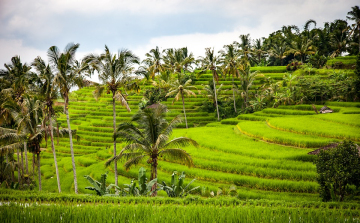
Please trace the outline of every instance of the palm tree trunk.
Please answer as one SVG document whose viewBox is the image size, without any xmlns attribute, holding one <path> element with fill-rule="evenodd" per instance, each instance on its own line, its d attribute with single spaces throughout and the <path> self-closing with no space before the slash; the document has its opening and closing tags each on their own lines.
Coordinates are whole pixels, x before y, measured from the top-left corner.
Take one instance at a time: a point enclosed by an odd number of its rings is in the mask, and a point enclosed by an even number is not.
<svg viewBox="0 0 360 223">
<path fill-rule="evenodd" d="M 23 151 L 19 151 L 21 152 L 21 170 L 23 176 L 24 174 L 24 160 Z"/>
<path fill-rule="evenodd" d="M 20 157 L 19 147 L 17 150 L 17 155 L 18 169 L 18 183 L 20 187 L 21 183 L 21 166 L 20 168 L 21 164 L 20 166 L 19 155 Z"/>
<path fill-rule="evenodd" d="M 181 91 L 182 100 L 183 106 L 184 117 L 185 117 L 186 128 L 188 128 L 187 120 L 186 115 L 185 107 L 184 100 L 183 92 Z"/>
<path fill-rule="evenodd" d="M 57 145 L 59 145 L 59 137 L 60 139 L 59 132 L 59 125 L 57 121 L 56 120 L 57 128 Z"/>
<path fill-rule="evenodd" d="M 49 123 L 50 131 L 51 145 L 54 159 L 54 163 L 56 171 L 56 175 L 57 179 L 58 189 L 59 193 L 61 193 L 61 187 L 59 173 L 57 162 L 55 147 L 54 147 L 53 130 L 51 116 L 51 114 L 49 114 Z"/>
<path fill-rule="evenodd" d="M 157 178 L 157 167 L 158 163 L 157 162 L 157 158 L 156 158 L 152 160 L 154 161 L 153 162 L 151 168 L 151 179 L 149 180 L 152 180 L 156 178 Z M 152 191 L 154 192 L 150 195 L 156 197 L 157 195 L 157 190 L 156 192 L 157 186 L 157 182 L 152 186 L 151 191 Z"/>
<path fill-rule="evenodd" d="M 28 163 L 27 148 L 27 144 L 28 143 L 24 142 L 24 146 L 25 160 L 25 166 L 26 170 L 27 180 L 28 185 L 30 184 L 29 179 L 30 181 L 28 167 Z"/>
<path fill-rule="evenodd" d="M 37 156 L 38 173 L 39 185 L 39 191 L 43 190 L 42 189 L 41 179 L 41 175 L 40 160 L 40 151 L 38 151 Z"/>
<path fill-rule="evenodd" d="M 359 52 L 358 52 L 360 55 L 360 24 L 358 24 L 358 28 L 359 40 Z"/>
<path fill-rule="evenodd" d="M 32 164 L 33 168 L 33 180 L 35 180 L 35 153 L 33 152 L 32 162 L 33 166 Z"/>
<path fill-rule="evenodd" d="M 232 77 L 233 91 L 234 106 L 235 114 L 237 112 L 236 107 L 235 92 L 234 79 L 233 75 Z"/>
<path fill-rule="evenodd" d="M 74 179 L 74 185 L 75 193 L 78 194 L 78 188 L 77 181 L 76 170 L 74 154 L 73 146 L 72 135 L 70 123 L 69 117 L 68 106 L 68 95 L 65 99 L 65 104 L 64 102 L 66 116 L 67 120 L 67 124 L 69 133 L 70 146 L 71 152 L 72 163 Z"/>
<path fill-rule="evenodd" d="M 115 98 L 115 92 L 113 92 L 113 125 L 114 135 L 116 131 L 116 115 Z M 115 184 L 117 187 L 118 183 L 118 177 L 117 166 L 117 162 L 115 159 L 114 164 L 114 168 L 115 180 Z M 116 157 L 116 140 L 114 137 L 114 157 Z"/>
<path fill-rule="evenodd" d="M 219 121 L 220 121 L 219 115 L 219 111 L 218 107 L 217 98 L 216 88 L 214 75 L 215 75 L 213 70 L 213 83 L 214 89 L 215 99 L 215 103 L 217 111 L 218 122 Z"/>
</svg>

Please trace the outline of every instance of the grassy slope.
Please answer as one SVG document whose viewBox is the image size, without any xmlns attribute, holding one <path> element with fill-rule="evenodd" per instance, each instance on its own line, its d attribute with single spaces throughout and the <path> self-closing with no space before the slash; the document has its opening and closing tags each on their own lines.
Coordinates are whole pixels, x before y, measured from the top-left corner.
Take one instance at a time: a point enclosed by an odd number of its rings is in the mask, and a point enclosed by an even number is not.
<svg viewBox="0 0 360 223">
<path fill-rule="evenodd" d="M 269 109 L 249 115 L 241 115 L 236 119 L 232 119 L 231 125 L 208 124 L 208 127 L 201 127 L 186 129 L 176 129 L 172 137 L 183 136 L 188 136 L 198 141 L 201 147 L 197 148 L 189 147 L 185 149 L 193 156 L 195 167 L 190 169 L 181 165 L 165 161 L 160 161 L 159 172 L 159 181 L 170 181 L 170 175 L 174 170 L 187 172 L 187 183 L 193 178 L 197 178 L 193 186 L 201 186 L 217 192 L 218 187 L 234 185 L 238 185 L 238 197 L 243 198 L 285 200 L 293 201 L 300 200 L 320 200 L 316 193 L 317 185 L 315 181 L 315 167 L 311 162 L 313 158 L 307 154 L 311 149 L 287 146 L 284 140 L 271 141 L 279 144 L 270 143 L 242 134 L 235 125 L 239 122 L 240 129 L 246 127 L 249 133 L 262 133 L 272 131 L 268 138 L 273 139 L 278 135 L 283 136 L 289 135 L 288 139 L 301 140 L 310 145 L 318 141 L 327 142 L 333 138 L 321 137 L 311 137 L 286 131 L 272 128 L 267 125 L 265 120 L 277 119 L 281 121 L 283 116 L 291 116 L 287 120 L 299 118 L 304 122 L 315 122 L 340 125 L 345 127 L 335 133 L 340 134 L 346 134 L 346 127 L 358 128 L 357 123 L 353 123 L 349 115 L 341 114 L 345 111 L 360 111 L 357 107 L 353 106 L 345 108 L 348 104 L 336 104 L 339 113 L 313 116 L 311 110 L 304 107 L 289 107 L 278 109 Z M 76 98 L 73 97 L 69 107 L 72 128 L 77 130 L 82 139 L 75 143 L 75 149 L 79 189 L 81 193 L 92 193 L 84 189 L 89 183 L 82 177 L 88 174 L 98 179 L 103 172 L 109 172 L 108 183 L 113 183 L 114 176 L 112 167 L 104 168 L 105 160 L 112 156 L 112 145 L 111 141 L 112 129 L 112 114 L 111 99 L 107 94 L 97 102 L 92 96 L 93 88 L 85 88 L 76 92 Z M 59 145 L 55 144 L 58 158 L 62 189 L 66 193 L 73 193 L 73 184 L 70 153 L 68 139 L 62 138 Z M 189 126 L 202 126 L 215 120 L 215 115 L 201 112 L 197 110 L 205 96 L 200 95 L 196 98 L 186 99 L 186 106 Z M 42 155 L 42 164 L 43 190 L 56 193 L 56 179 L 50 147 Z M 142 97 L 141 93 L 137 95 L 129 95 L 128 99 L 132 112 L 128 114 L 122 106 L 117 106 L 117 123 L 130 119 L 137 109 L 137 105 Z M 129 183 L 132 178 L 137 178 L 137 167 L 129 171 L 124 171 L 120 161 L 118 167 L 119 175 L 119 184 Z M 280 67 L 275 69 L 258 68 L 259 71 L 270 77 L 281 77 L 284 69 Z M 173 105 L 170 98 L 166 104 L 170 107 L 170 117 L 181 113 L 182 107 L 180 102 Z M 201 81 L 205 81 L 212 77 L 208 74 L 203 74 Z M 230 87 L 228 80 L 222 79 L 225 87 Z M 286 123 L 300 129 L 296 122 Z M 65 116 L 58 119 L 65 126 Z M 254 120 L 258 122 L 247 121 L 243 122 L 239 119 Z M 195 82 L 196 86 L 201 89 L 201 85 Z M 119 140 L 118 149 L 123 145 Z M 142 89 L 149 88 L 146 84 Z"/>
</svg>

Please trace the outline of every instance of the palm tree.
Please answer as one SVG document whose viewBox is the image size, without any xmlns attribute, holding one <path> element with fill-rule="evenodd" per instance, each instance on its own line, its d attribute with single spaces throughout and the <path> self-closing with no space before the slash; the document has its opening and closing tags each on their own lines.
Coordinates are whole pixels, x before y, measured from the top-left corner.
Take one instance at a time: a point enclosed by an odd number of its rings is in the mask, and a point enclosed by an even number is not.
<svg viewBox="0 0 360 223">
<path fill-rule="evenodd" d="M 241 54 L 247 59 L 249 59 L 249 57 L 248 57 L 251 52 L 251 41 L 250 34 L 245 34 L 247 35 L 241 35 L 239 36 L 240 40 L 240 43 L 239 43 L 235 41 L 234 44 L 235 45 L 239 47 L 240 49 Z"/>
<path fill-rule="evenodd" d="M 146 53 L 146 57 L 148 57 L 142 62 L 147 65 L 149 70 L 150 76 L 154 81 L 156 73 L 161 72 L 165 70 L 165 68 L 162 62 L 163 60 L 163 58 L 161 52 L 157 46 L 155 49 L 151 49 L 149 53 Z"/>
<path fill-rule="evenodd" d="M 238 69 L 237 69 L 239 62 L 240 57 L 239 52 L 236 51 L 234 45 L 230 44 L 231 45 L 226 45 L 224 46 L 225 50 L 219 51 L 222 55 L 221 62 L 223 65 L 223 69 L 225 74 L 227 74 L 232 77 L 232 82 L 233 98 L 235 114 L 237 111 L 236 107 L 235 88 L 234 77 L 237 78 L 240 76 Z"/>
<path fill-rule="evenodd" d="M 201 63 L 202 71 L 203 72 L 210 70 L 212 73 L 214 89 L 216 89 L 215 79 L 217 81 L 218 81 L 219 75 L 218 76 L 219 69 L 220 69 L 218 65 L 220 61 L 219 61 L 218 57 L 214 54 L 214 49 L 211 50 L 211 48 L 206 48 L 205 51 L 205 57 L 199 57 L 198 62 L 200 62 Z M 218 107 L 217 96 L 216 91 L 214 91 L 215 95 L 215 104 L 217 112 L 218 121 L 220 121 L 219 109 Z"/>
<path fill-rule="evenodd" d="M 6 69 L 1 69 L 0 72 L 0 76 L 4 82 L 5 82 L 9 83 L 7 84 L 8 88 L 2 89 L 2 92 L 12 99 L 18 103 L 22 103 L 22 97 L 30 86 L 29 85 L 30 80 L 34 77 L 31 71 L 31 66 L 28 66 L 25 62 L 25 64 L 22 63 L 20 57 L 16 56 L 11 58 L 11 63 L 9 64 L 4 64 L 4 65 Z"/>
<path fill-rule="evenodd" d="M 222 92 L 223 91 L 222 86 L 223 88 L 223 84 L 222 84 L 214 90 L 214 86 L 211 80 L 210 80 L 208 85 L 202 85 L 203 87 L 204 92 L 205 90 L 205 94 L 204 96 L 210 100 L 213 104 L 215 107 L 216 103 L 215 95 L 217 95 L 217 100 L 222 101 L 220 100 L 224 99 L 224 96 L 220 96 L 220 92 Z M 223 90 L 226 91 L 228 90 Z"/>
<path fill-rule="evenodd" d="M 173 49 L 172 48 L 164 50 L 165 54 L 163 58 L 164 63 L 164 67 L 172 73 L 174 73 L 178 74 L 178 78 L 180 81 L 181 72 L 183 71 L 185 75 L 185 71 L 188 71 L 188 68 L 193 64 L 195 59 L 194 58 L 192 53 L 188 54 L 188 50 L 187 47 L 183 47 L 185 48 Z"/>
<path fill-rule="evenodd" d="M 130 112 L 131 110 L 121 89 L 130 89 L 135 87 L 138 91 L 137 84 L 130 82 L 132 78 L 128 75 L 133 71 L 135 64 L 139 64 L 139 58 L 132 53 L 131 51 L 127 50 L 120 50 L 117 55 L 111 54 L 107 46 L 105 44 L 105 52 L 99 56 L 95 56 L 91 55 L 87 56 L 86 60 L 90 62 L 91 66 L 97 70 L 99 74 L 99 78 L 103 85 L 97 85 L 96 89 L 93 93 L 96 98 L 100 97 L 105 89 L 107 90 L 107 94 L 112 94 L 113 116 L 113 129 L 115 135 L 116 127 L 116 111 L 115 107 L 116 101 L 120 101 L 121 105 L 123 105 Z M 118 186 L 117 162 L 114 163 L 115 179 L 115 185 Z M 116 157 L 116 140 L 114 137 L 114 157 Z"/>
<path fill-rule="evenodd" d="M 176 94 L 175 98 L 174 96 L 173 105 L 176 99 L 177 102 L 181 96 L 183 107 L 184 116 L 185 118 L 186 128 L 188 128 L 187 120 L 186 115 L 184 100 L 184 95 L 190 97 L 191 97 L 192 94 L 195 98 L 196 96 L 196 94 L 190 89 L 196 89 L 196 87 L 192 86 L 191 85 L 192 80 L 190 79 L 186 81 L 185 84 L 181 84 L 178 80 L 173 83 L 171 88 L 169 89 L 169 93 L 165 96 L 167 97 Z"/>
<path fill-rule="evenodd" d="M 58 168 L 55 148 L 54 143 L 53 130 L 52 121 L 53 123 L 52 116 L 56 114 L 53 107 L 54 101 L 58 96 L 58 91 L 54 84 L 54 75 L 51 70 L 50 66 L 45 64 L 41 57 L 37 57 L 33 62 L 32 65 L 37 72 L 42 82 L 39 93 L 43 96 L 43 104 L 45 111 L 45 121 L 47 120 L 49 124 L 49 129 L 51 141 L 51 146 L 53 154 L 57 180 L 58 188 L 59 193 L 61 193 L 61 188 L 59 172 Z"/>
<path fill-rule="evenodd" d="M 173 129 L 181 120 L 179 116 L 175 117 L 169 124 L 165 118 L 167 109 L 164 105 L 158 104 L 158 106 L 154 108 L 148 108 L 141 110 L 132 118 L 132 122 L 125 122 L 119 125 L 115 134 L 114 133 L 114 138 L 122 138 L 127 144 L 122 150 L 118 156 L 110 158 L 106 163 L 107 166 L 120 159 L 126 159 L 124 166 L 127 171 L 133 166 L 138 164 L 147 157 L 147 163 L 151 165 L 151 180 L 157 178 L 157 173 L 158 159 L 161 157 L 179 161 L 189 167 L 193 166 L 193 161 L 190 155 L 184 150 L 180 148 L 191 144 L 195 146 L 198 146 L 197 142 L 189 138 L 183 137 L 176 138 L 168 141 Z M 138 127 L 133 124 L 133 121 L 137 123 Z M 153 188 L 153 192 L 156 188 L 156 183 Z"/>
<path fill-rule="evenodd" d="M 23 100 L 23 95 L 30 89 L 32 89 L 32 82 L 35 81 L 36 77 L 31 71 L 31 67 L 26 64 L 27 63 L 23 64 L 19 56 L 11 57 L 11 64 L 4 64 L 6 69 L 1 69 L 0 72 L 1 81 L 4 87 L 1 92 L 3 99 L 3 103 L 5 103 L 9 100 L 13 100 L 20 106 Z M 28 164 L 27 149 L 26 142 L 24 142 L 24 146 L 26 169 L 26 174 L 28 174 Z M 2 108 L 1 114 L 5 119 L 11 120 L 11 114 Z M 23 162 L 20 163 L 22 171 L 23 169 L 22 174 L 24 174 Z M 21 158 L 22 156 L 22 152 L 21 150 Z"/>
<path fill-rule="evenodd" d="M 258 38 L 260 39 L 255 39 L 252 49 L 252 55 L 254 55 L 254 58 L 252 58 L 255 62 L 256 64 L 260 64 L 263 55 L 266 55 L 267 51 L 264 49 L 264 45 L 263 42 L 264 38 Z"/>
<path fill-rule="evenodd" d="M 23 95 L 23 99 L 21 104 L 14 103 L 10 101 L 6 103 L 5 108 L 11 112 L 12 117 L 15 121 L 17 125 L 17 131 L 15 132 L 10 131 L 3 137 L 10 139 L 6 146 L 0 148 L 0 150 L 5 149 L 9 150 L 13 150 L 22 148 L 24 144 L 23 142 L 26 141 L 30 151 L 34 154 L 37 154 L 37 160 L 39 183 L 39 189 L 41 192 L 41 181 L 40 158 L 40 144 L 44 138 L 45 130 L 40 127 L 43 116 L 41 105 L 41 101 L 35 96 Z"/>
<path fill-rule="evenodd" d="M 88 69 L 85 63 L 82 63 L 83 66 L 79 67 L 75 62 L 75 54 L 78 48 L 79 48 L 79 44 L 69 43 L 65 48 L 64 52 L 62 54 L 56 45 L 49 48 L 48 53 L 49 61 L 52 67 L 55 72 L 54 83 L 59 89 L 61 94 L 64 99 L 64 111 L 66 115 L 67 119 L 67 124 L 69 132 L 70 149 L 71 151 L 72 165 L 74 177 L 74 185 L 75 193 L 78 194 L 78 187 L 77 182 L 75 161 L 74 154 L 73 146 L 72 133 L 70 124 L 68 108 L 69 102 L 69 93 L 72 87 L 79 86 L 81 87 L 83 83 L 83 78 L 81 73 Z"/>
<path fill-rule="evenodd" d="M 287 44 L 285 40 L 281 40 L 283 41 L 273 43 L 272 46 L 269 51 L 270 55 L 281 60 L 281 66 L 283 66 L 283 59 L 286 58 L 286 55 L 285 55 L 288 48 Z"/>
<path fill-rule="evenodd" d="M 290 49 L 284 54 L 294 54 L 294 56 L 300 55 L 301 62 L 303 62 L 305 61 L 305 57 L 306 55 L 315 54 L 316 50 L 315 46 L 313 46 L 313 41 L 305 37 L 297 37 L 294 42 L 293 40 L 290 45 Z"/>
<path fill-rule="evenodd" d="M 360 10 L 359 6 L 354 6 L 353 8 L 352 6 L 352 11 L 349 11 L 347 14 L 347 19 L 349 19 L 355 22 L 356 23 L 352 25 L 353 27 L 353 31 L 357 29 L 358 29 L 359 47 L 358 45 L 359 49 L 359 54 L 360 52 Z"/>
<path fill-rule="evenodd" d="M 250 65 L 247 61 L 246 63 L 239 66 L 240 70 L 241 73 L 240 78 L 242 93 L 244 100 L 245 107 L 248 107 L 249 105 L 249 90 L 257 76 L 261 76 L 258 74 L 257 75 L 257 71 L 251 72 L 250 69 Z"/>
</svg>

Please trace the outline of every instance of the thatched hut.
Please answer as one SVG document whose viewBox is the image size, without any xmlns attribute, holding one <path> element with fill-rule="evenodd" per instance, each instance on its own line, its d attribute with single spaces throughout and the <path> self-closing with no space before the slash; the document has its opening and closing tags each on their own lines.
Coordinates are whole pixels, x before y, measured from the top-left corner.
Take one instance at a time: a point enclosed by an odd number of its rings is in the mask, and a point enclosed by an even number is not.
<svg viewBox="0 0 360 223">
<path fill-rule="evenodd" d="M 318 111 L 321 113 L 333 113 L 333 110 L 326 106 L 324 106 Z"/>
<path fill-rule="evenodd" d="M 99 83 L 88 80 L 84 79 L 83 82 L 83 86 L 86 87 L 93 86 L 98 84 Z"/>
<path fill-rule="evenodd" d="M 312 155 L 317 155 L 319 154 L 321 150 L 328 150 L 334 148 L 335 148 L 340 144 L 338 143 L 331 143 L 327 145 L 316 150 L 312 151 L 307 154 Z M 358 149 L 360 155 L 360 147 L 356 144 L 355 144 L 357 149 Z"/>
</svg>

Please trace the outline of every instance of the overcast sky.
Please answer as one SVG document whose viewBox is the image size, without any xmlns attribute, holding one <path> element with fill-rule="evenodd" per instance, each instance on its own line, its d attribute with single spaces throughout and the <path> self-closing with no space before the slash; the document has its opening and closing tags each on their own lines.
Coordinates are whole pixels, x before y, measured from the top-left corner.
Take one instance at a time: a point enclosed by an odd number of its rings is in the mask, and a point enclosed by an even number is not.
<svg viewBox="0 0 360 223">
<path fill-rule="evenodd" d="M 62 49 L 70 42 L 81 43 L 77 55 L 78 59 L 89 53 L 102 53 L 105 44 L 109 46 L 110 50 L 115 52 L 119 49 L 126 48 L 131 50 L 143 60 L 147 51 L 158 46 L 162 49 L 173 47 L 177 48 L 186 46 L 197 56 L 203 55 L 205 47 L 214 47 L 217 52 L 222 46 L 239 39 L 238 35 L 250 33 L 252 38 L 267 37 L 269 33 L 276 31 L 284 25 L 297 25 L 300 29 L 308 19 L 314 19 L 320 27 L 325 22 L 330 22 L 336 19 L 346 19 L 346 15 L 352 6 L 359 5 L 359 0 L 262 0 L 149 0 L 28 0 L 0 0 L 0 68 L 14 56 L 19 54 L 24 62 L 30 63 L 37 55 L 46 59 L 46 52 L 50 46 L 55 45 Z"/>
</svg>

